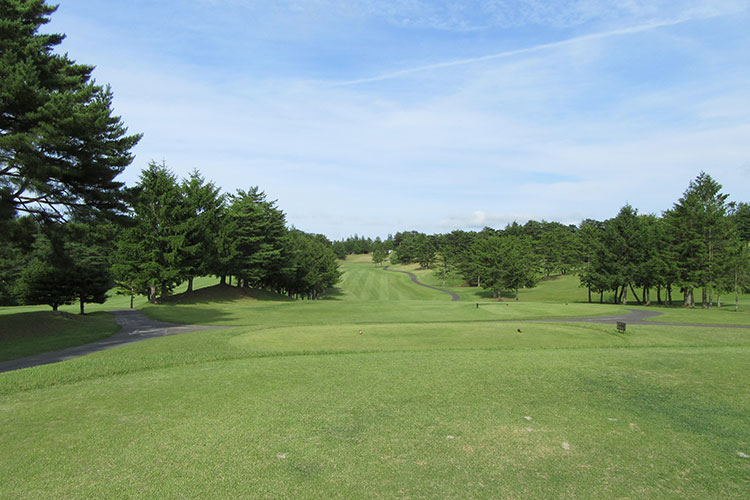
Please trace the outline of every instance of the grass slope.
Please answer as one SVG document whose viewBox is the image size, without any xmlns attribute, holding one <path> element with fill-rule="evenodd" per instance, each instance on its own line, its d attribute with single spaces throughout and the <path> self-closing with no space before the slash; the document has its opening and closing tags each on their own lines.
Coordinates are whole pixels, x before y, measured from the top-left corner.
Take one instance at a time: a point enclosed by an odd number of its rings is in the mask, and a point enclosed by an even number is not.
<svg viewBox="0 0 750 500">
<path fill-rule="evenodd" d="M 0 498 L 656 498 L 745 499 L 750 468 L 750 372 L 745 368 L 750 351 L 750 330 L 629 324 L 626 335 L 615 334 L 613 326 L 581 323 L 526 323 L 523 319 L 555 316 L 609 314 L 621 307 L 553 302 L 450 303 L 450 296 L 411 285 L 407 276 L 384 272 L 365 262 L 348 262 L 339 292 L 330 301 L 288 302 L 276 297 L 251 297 L 232 289 L 212 288 L 143 311 L 163 320 L 234 325 L 231 329 L 196 332 L 133 344 L 62 363 L 0 374 L 0 449 Z M 694 320 L 715 313 L 689 310 L 684 317 Z"/>
<path fill-rule="evenodd" d="M 63 312 L 41 311 L 32 311 L 13 314 L 0 315 L 0 361 L 4 361 L 21 358 L 44 352 L 59 350 L 96 341 L 109 336 L 117 332 L 119 328 L 111 314 L 100 312 L 81 316 Z"/>
</svg>

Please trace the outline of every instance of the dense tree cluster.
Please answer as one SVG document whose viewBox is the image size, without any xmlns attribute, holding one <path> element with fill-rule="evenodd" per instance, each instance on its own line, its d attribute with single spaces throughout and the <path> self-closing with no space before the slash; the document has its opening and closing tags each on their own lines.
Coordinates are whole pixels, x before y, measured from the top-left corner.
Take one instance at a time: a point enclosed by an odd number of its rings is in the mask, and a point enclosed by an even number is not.
<svg viewBox="0 0 750 500">
<path fill-rule="evenodd" d="M 222 283 L 235 282 L 238 287 L 265 289 L 302 298 L 317 298 L 340 279 L 338 263 L 330 242 L 322 235 L 310 235 L 286 227 L 285 214 L 256 187 L 223 196 L 211 181 L 207 183 L 197 171 L 181 183 L 165 165 L 152 163 L 142 172 L 133 202 L 132 224 L 123 230 L 116 246 L 113 269 L 117 283 L 123 290 L 132 295 L 143 293 L 152 301 L 169 295 L 176 285 L 186 281 L 190 292 L 194 276 L 219 275 Z"/>
<path fill-rule="evenodd" d="M 78 299 L 83 314 L 85 303 L 103 302 L 114 285 L 131 298 L 142 293 L 152 301 L 168 296 L 179 283 L 187 282 L 190 291 L 194 277 L 209 275 L 219 276 L 222 283 L 234 282 L 238 287 L 264 289 L 300 298 L 316 299 L 338 282 L 340 275 L 338 261 L 327 238 L 287 228 L 284 213 L 256 187 L 227 196 L 196 172 L 181 182 L 165 165 L 152 163 L 143 172 L 132 194 L 132 211 L 122 227 L 101 219 L 71 220 L 64 224 L 52 220 L 40 225 L 30 217 L 15 217 L 3 223 L 13 237 L 3 242 L 3 272 L 0 278 L 3 303 L 48 304 L 54 308 Z"/>
<path fill-rule="evenodd" d="M 695 306 L 695 289 L 701 292 L 700 302 L 705 308 L 720 302 L 721 293 L 747 291 L 750 285 L 750 205 L 729 203 L 719 184 L 705 173 L 701 173 L 689 186 L 682 197 L 660 217 L 640 213 L 630 205 L 625 205 L 614 218 L 603 221 L 586 219 L 577 226 L 544 221 L 529 221 L 523 225 L 514 222 L 502 230 L 486 228 L 478 232 L 455 231 L 445 234 L 429 235 L 413 231 L 397 233 L 392 238 L 394 248 L 390 259 L 392 263 L 419 263 L 422 268 L 434 268 L 438 277 L 460 276 L 466 283 L 490 289 L 497 298 L 501 292 L 517 292 L 519 288 L 534 286 L 539 279 L 561 274 L 577 273 L 590 295 L 597 292 L 602 302 L 606 292 L 616 304 L 630 301 L 651 304 L 653 291 L 658 302 L 673 302 L 673 290 L 683 294 L 682 301 L 687 306 Z"/>
</svg>

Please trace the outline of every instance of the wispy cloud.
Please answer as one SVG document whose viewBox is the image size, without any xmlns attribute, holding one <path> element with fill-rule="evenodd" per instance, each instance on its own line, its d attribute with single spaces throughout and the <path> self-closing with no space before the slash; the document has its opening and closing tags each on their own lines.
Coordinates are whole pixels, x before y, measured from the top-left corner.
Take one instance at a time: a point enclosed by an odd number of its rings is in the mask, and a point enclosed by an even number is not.
<svg viewBox="0 0 750 500">
<path fill-rule="evenodd" d="M 305 35 L 284 41 L 284 56 L 296 57 L 298 47 L 308 59 L 284 59 L 283 71 L 278 69 L 278 53 L 259 49 L 242 36 L 256 36 L 250 27 L 228 33 L 202 27 L 201 36 L 211 37 L 204 46 L 225 49 L 217 60 L 188 50 L 174 54 L 180 43 L 165 48 L 137 23 L 109 27 L 118 20 L 85 18 L 97 9 L 77 10 L 77 23 L 56 29 L 72 34 L 65 48 L 80 62 L 97 64 L 96 78 L 113 85 L 116 110 L 133 132 L 146 133 L 136 150 L 136 164 L 123 175 L 129 184 L 137 180 L 138 169 L 152 159 L 163 160 L 181 176 L 196 167 L 226 191 L 258 185 L 287 213 L 289 222 L 304 230 L 341 238 L 355 232 L 374 236 L 411 229 L 433 232 L 503 226 L 515 220 L 540 219 L 575 222 L 586 217 L 609 218 L 627 201 L 645 212 L 659 212 L 669 207 L 701 169 L 716 177 L 735 199 L 749 199 L 750 71 L 746 57 L 750 44 L 746 17 L 725 16 L 728 6 L 708 11 L 700 0 L 674 7 L 660 1 L 653 10 L 645 0 L 630 2 L 632 12 L 597 23 L 608 14 L 584 11 L 591 2 L 578 2 L 579 13 L 533 9 L 541 2 L 524 2 L 511 20 L 489 20 L 495 24 L 519 22 L 534 27 L 534 36 L 511 39 L 484 34 L 495 46 L 520 45 L 531 39 L 548 42 L 479 57 L 447 59 L 454 34 L 442 33 L 430 55 L 446 61 L 421 65 L 419 31 L 399 24 L 409 36 L 388 41 L 404 44 L 402 63 L 408 68 L 348 82 L 342 75 L 364 74 L 363 68 L 393 67 L 393 53 L 366 52 L 373 64 L 357 66 L 337 52 L 341 38 L 354 37 L 346 49 L 357 55 L 357 45 L 384 35 L 371 32 L 372 18 L 352 29 L 325 39 L 327 27 L 312 23 L 310 10 L 299 13 L 285 24 L 275 24 L 284 13 L 263 10 L 274 2 L 252 2 L 260 14 L 249 23 L 269 22 L 264 31 L 280 31 L 308 21 L 323 39 L 305 40 Z M 194 1 L 176 25 L 165 27 L 165 33 L 204 19 Z M 415 8 L 412 24 L 439 22 L 443 13 Z M 299 4 L 306 9 L 325 9 L 337 2 L 324 0 Z M 545 30 L 540 24 L 578 26 L 575 30 Z M 111 34 L 133 30 L 133 44 Z M 241 17 L 239 0 L 225 14 Z M 579 33 L 592 32 L 559 40 L 562 33 Z"/>
<path fill-rule="evenodd" d="M 665 27 L 678 25 L 686 22 L 718 16 L 722 14 L 715 12 L 705 12 L 700 15 L 692 15 L 669 20 L 656 21 L 638 25 L 578 36 L 554 42 L 540 44 L 519 49 L 505 51 L 486 55 L 417 66 L 370 77 L 334 83 L 335 86 L 348 86 L 364 84 L 399 78 L 423 72 L 481 63 L 501 59 L 514 57 L 572 45 L 590 41 L 613 37 L 630 35 Z"/>
</svg>

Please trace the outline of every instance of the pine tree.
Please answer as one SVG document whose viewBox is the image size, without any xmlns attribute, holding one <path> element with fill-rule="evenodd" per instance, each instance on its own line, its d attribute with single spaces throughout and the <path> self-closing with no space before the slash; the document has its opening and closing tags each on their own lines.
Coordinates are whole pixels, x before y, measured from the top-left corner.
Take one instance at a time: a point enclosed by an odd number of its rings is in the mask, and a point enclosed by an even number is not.
<svg viewBox="0 0 750 500">
<path fill-rule="evenodd" d="M 56 9 L 41 0 L 1 0 L 0 5 L 0 141 L 0 218 L 10 218 L 18 211 L 34 214 L 40 218 L 64 219 L 74 212 L 119 213 L 125 209 L 120 192 L 123 184 L 114 180 L 133 159 L 130 150 L 140 139 L 140 135 L 126 135 L 127 130 L 118 116 L 112 116 L 112 94 L 109 87 L 96 85 L 91 76 L 94 66 L 81 65 L 53 51 L 64 39 L 63 34 L 46 34 L 38 32 Z"/>
<path fill-rule="evenodd" d="M 679 281 L 684 291 L 684 305 L 691 307 L 695 304 L 694 289 L 699 287 L 703 288 L 702 307 L 712 307 L 712 293 L 719 279 L 722 257 L 725 252 L 729 231 L 729 221 L 727 217 L 729 206 L 727 202 L 728 195 L 721 193 L 722 186 L 702 171 L 697 178 L 691 182 L 684 194 L 664 216 L 668 226 L 668 237 L 673 250 L 674 259 L 678 266 Z"/>
<path fill-rule="evenodd" d="M 183 197 L 175 176 L 165 165 L 151 162 L 146 170 L 142 171 L 133 204 L 134 214 L 132 228 L 123 232 L 117 255 L 118 276 L 120 283 L 127 283 L 147 289 L 150 302 L 155 302 L 157 295 L 164 297 L 180 282 L 180 252 L 185 240 L 184 232 L 180 232 L 180 226 L 185 222 L 187 212 L 183 201 Z M 137 270 L 138 275 L 130 274 Z"/>
<path fill-rule="evenodd" d="M 269 286 L 273 287 L 275 281 L 280 280 L 281 268 L 283 264 L 282 251 L 286 230 L 284 213 L 276 207 L 275 202 L 268 201 L 265 194 L 255 186 L 248 191 L 238 190 L 235 195 L 230 195 L 224 230 L 227 236 L 225 255 L 225 261 L 233 274 L 238 278 L 238 286 L 245 286 L 263 288 Z"/>
<path fill-rule="evenodd" d="M 217 236 L 220 226 L 220 219 L 224 203 L 224 196 L 220 194 L 220 190 L 211 182 L 207 183 L 196 169 L 190 175 L 188 179 L 183 181 L 181 185 L 184 213 L 183 218 L 177 229 L 183 236 L 183 243 L 180 249 L 179 263 L 181 278 L 188 281 L 187 292 L 192 291 L 194 277 L 213 273 L 221 275 L 217 270 L 218 266 L 218 247 Z"/>
</svg>

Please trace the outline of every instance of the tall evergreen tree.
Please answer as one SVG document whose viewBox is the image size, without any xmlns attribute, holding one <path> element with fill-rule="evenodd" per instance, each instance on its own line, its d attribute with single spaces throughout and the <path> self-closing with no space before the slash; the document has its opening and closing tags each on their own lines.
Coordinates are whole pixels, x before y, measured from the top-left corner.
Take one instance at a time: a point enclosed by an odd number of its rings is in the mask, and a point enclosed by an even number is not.
<svg viewBox="0 0 750 500">
<path fill-rule="evenodd" d="M 229 196 L 229 205 L 226 216 L 225 230 L 228 237 L 226 259 L 233 275 L 237 276 L 239 285 L 262 288 L 273 285 L 283 266 L 282 251 L 286 231 L 284 214 L 276 205 L 276 201 L 268 201 L 265 194 L 256 186 L 247 191 L 238 190 L 236 194 Z"/>
<path fill-rule="evenodd" d="M 185 240 L 185 236 L 180 227 L 184 223 L 187 214 L 180 189 L 175 176 L 165 165 L 152 162 L 142 171 L 133 204 L 134 215 L 132 227 L 122 233 L 116 264 L 121 272 L 127 269 L 139 272 L 137 276 L 118 273 L 118 282 L 123 283 L 137 283 L 142 291 L 146 291 L 150 301 L 154 302 L 159 294 L 163 298 L 180 282 L 181 275 L 179 266 L 181 250 Z M 135 259 L 135 261 L 125 261 L 119 259 Z"/>
<path fill-rule="evenodd" d="M 683 196 L 674 204 L 673 208 L 667 211 L 664 218 L 668 225 L 668 237 L 674 253 L 674 259 L 678 264 L 679 281 L 684 291 L 684 305 L 692 307 L 695 303 L 694 288 L 702 288 L 702 307 L 712 307 L 712 293 L 719 279 L 722 257 L 725 252 L 730 228 L 727 216 L 729 207 L 727 201 L 728 195 L 721 193 L 722 187 L 708 174 L 701 172 L 695 180 L 691 181 Z"/>
<path fill-rule="evenodd" d="M 193 291 L 193 277 L 214 273 L 221 276 L 218 263 L 218 233 L 220 229 L 220 220 L 224 203 L 224 196 L 220 194 L 220 190 L 211 182 L 207 182 L 196 169 L 181 185 L 184 213 L 177 230 L 183 234 L 183 243 L 180 249 L 179 263 L 181 278 L 188 281 L 187 292 Z"/>
<path fill-rule="evenodd" d="M 48 224 L 36 237 L 32 254 L 30 259 L 21 273 L 16 288 L 16 293 L 22 303 L 28 305 L 38 305 L 45 304 L 51 306 L 53 311 L 57 311 L 59 306 L 72 303 L 77 298 L 74 284 L 75 274 L 74 264 L 70 256 L 65 250 L 65 244 L 61 226 L 57 224 Z"/>
<path fill-rule="evenodd" d="M 114 180 L 133 159 L 130 150 L 140 139 L 139 135 L 126 135 L 127 131 L 120 118 L 112 115 L 112 94 L 109 88 L 96 85 L 91 76 L 94 66 L 81 65 L 53 51 L 65 39 L 63 34 L 47 34 L 38 32 L 57 8 L 46 4 L 43 0 L 1 0 L 0 9 L 0 218 L 12 217 L 16 210 L 47 218 L 66 218 L 71 212 L 90 211 L 107 213 L 124 211 L 121 193 L 122 183 Z"/>
</svg>

